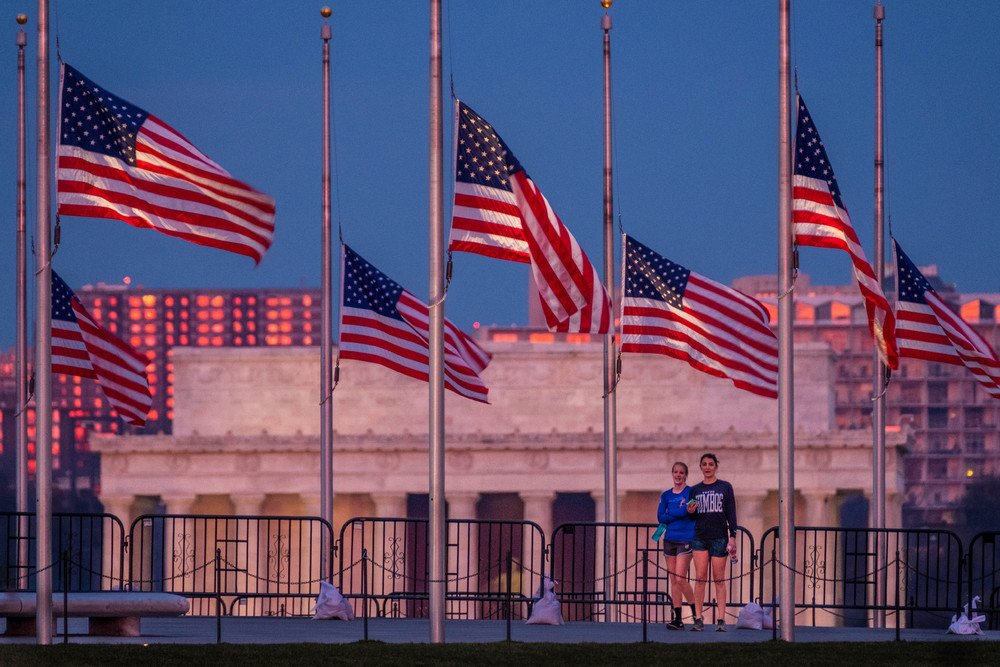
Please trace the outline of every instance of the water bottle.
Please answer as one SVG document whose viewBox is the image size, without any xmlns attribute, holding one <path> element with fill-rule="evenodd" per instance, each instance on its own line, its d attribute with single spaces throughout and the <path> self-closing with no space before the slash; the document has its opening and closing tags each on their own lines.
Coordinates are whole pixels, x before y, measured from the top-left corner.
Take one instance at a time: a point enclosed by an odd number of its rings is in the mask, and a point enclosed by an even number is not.
<svg viewBox="0 0 1000 667">
<path fill-rule="evenodd" d="M 731 566 L 736 566 L 739 561 L 735 545 L 729 550 L 730 559 Z"/>
</svg>

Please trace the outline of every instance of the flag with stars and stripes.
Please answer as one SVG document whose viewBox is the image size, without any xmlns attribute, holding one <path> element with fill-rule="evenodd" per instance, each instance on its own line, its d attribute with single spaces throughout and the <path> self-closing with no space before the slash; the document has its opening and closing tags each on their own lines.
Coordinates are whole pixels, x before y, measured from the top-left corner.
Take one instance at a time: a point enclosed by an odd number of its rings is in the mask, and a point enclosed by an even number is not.
<svg viewBox="0 0 1000 667">
<path fill-rule="evenodd" d="M 794 240 L 799 245 L 845 250 L 851 258 L 854 277 L 864 299 L 870 327 L 879 355 L 888 367 L 894 369 L 899 366 L 894 331 L 894 317 L 881 287 L 859 241 L 841 197 L 839 187 L 819 134 L 803 101 L 799 95 L 795 148 L 793 160 L 793 195 L 792 210 Z"/>
<path fill-rule="evenodd" d="M 455 196 L 449 250 L 470 252 L 505 260 L 530 263 L 547 326 L 553 331 L 607 333 L 611 320 L 610 299 L 594 267 L 575 239 L 558 217 L 538 188 L 492 126 L 467 105 L 459 101 L 457 105 L 456 128 L 457 137 Z"/>
<path fill-rule="evenodd" d="M 275 200 L 236 179 L 192 145 L 189 141 L 154 115 L 108 92 L 67 64 L 63 65 L 60 101 L 59 139 L 57 147 L 57 198 L 59 215 L 117 219 L 139 228 L 149 228 L 194 243 L 248 256 L 258 264 L 273 240 Z"/>
<path fill-rule="evenodd" d="M 64 281 L 53 270 L 51 309 L 52 327 L 51 360 L 52 372 L 97 380 L 110 404 L 127 423 L 143 426 L 152 404 L 146 370 L 147 358 L 107 331 L 91 318 L 87 310 Z"/>
<path fill-rule="evenodd" d="M 766 397 L 777 398 L 778 342 L 769 325 L 769 314 L 764 305 L 749 296 L 696 273 L 667 259 L 627 235 L 625 243 L 622 327 L 622 352 L 660 354 L 686 361 L 692 367 L 707 374 L 731 380 L 736 387 Z"/>
<path fill-rule="evenodd" d="M 427 306 L 344 244 L 343 255 L 339 357 L 379 364 L 407 376 L 427 382 L 429 375 L 429 315 Z M 473 340 L 449 321 L 444 322 L 444 359 L 445 387 L 462 396 L 484 403 L 488 402 L 488 389 L 480 377 L 492 357 Z"/>
<path fill-rule="evenodd" d="M 1000 398 L 1000 359 L 988 343 L 942 300 L 919 270 L 902 250 L 894 239 L 897 280 L 896 336 L 900 356 L 967 367 L 991 397 Z"/>
</svg>

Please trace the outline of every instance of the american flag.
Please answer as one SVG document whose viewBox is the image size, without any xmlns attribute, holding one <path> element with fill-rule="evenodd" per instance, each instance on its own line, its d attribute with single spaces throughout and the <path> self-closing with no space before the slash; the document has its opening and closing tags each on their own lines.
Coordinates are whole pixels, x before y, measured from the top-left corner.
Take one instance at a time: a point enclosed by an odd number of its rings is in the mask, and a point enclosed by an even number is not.
<svg viewBox="0 0 1000 667">
<path fill-rule="evenodd" d="M 777 339 L 769 327 L 769 315 L 764 305 L 749 296 L 696 273 L 663 257 L 634 239 L 626 235 L 622 332 L 622 352 L 661 354 L 683 360 L 696 369 L 713 376 L 730 379 L 736 387 L 770 398 L 777 398 L 778 352 Z"/>
<path fill-rule="evenodd" d="M 449 250 L 465 251 L 506 260 L 530 263 L 548 327 L 554 331 L 607 333 L 611 320 L 610 299 L 595 269 L 580 246 L 552 209 L 548 202 L 493 127 L 466 104 L 458 102 L 456 119 L 457 141 L 455 197 Z"/>
<path fill-rule="evenodd" d="M 429 377 L 429 320 L 428 307 L 344 244 L 343 277 L 340 330 L 340 357 L 379 364 L 407 376 L 427 382 Z M 480 402 L 488 402 L 488 389 L 479 375 L 489 364 L 492 356 L 447 319 L 444 328 L 444 350 L 445 386 L 453 392 Z"/>
<path fill-rule="evenodd" d="M 989 344 L 940 298 L 923 275 L 894 240 L 897 276 L 896 336 L 900 357 L 908 357 L 959 366 L 966 366 L 991 396 L 1000 399 L 1000 360 Z"/>
<path fill-rule="evenodd" d="M 147 358 L 98 325 L 65 282 L 53 270 L 52 275 L 52 341 L 51 356 L 52 372 L 97 380 L 110 404 L 127 423 L 143 426 L 152 403 L 146 371 Z"/>
<path fill-rule="evenodd" d="M 150 228 L 191 242 L 245 255 L 259 262 L 273 239 L 275 200 L 231 176 L 167 124 L 146 111 L 108 92 L 67 64 L 63 65 L 57 155 L 57 191 L 58 213 L 69 216 L 118 219 L 139 228 Z"/>
<path fill-rule="evenodd" d="M 802 99 L 798 96 L 798 114 L 793 174 L 793 201 L 792 210 L 795 241 L 798 245 L 840 249 L 846 251 L 851 258 L 854 276 L 865 302 L 871 332 L 876 342 L 877 349 L 885 364 L 892 369 L 899 367 L 894 332 L 894 317 L 886 298 L 853 228 L 833 171 L 818 132 Z"/>
</svg>

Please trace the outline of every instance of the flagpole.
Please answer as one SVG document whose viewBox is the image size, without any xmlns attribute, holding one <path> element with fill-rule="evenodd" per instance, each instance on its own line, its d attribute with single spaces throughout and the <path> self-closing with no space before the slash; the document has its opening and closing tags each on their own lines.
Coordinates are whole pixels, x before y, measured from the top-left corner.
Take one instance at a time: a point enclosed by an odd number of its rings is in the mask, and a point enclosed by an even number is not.
<svg viewBox="0 0 1000 667">
<path fill-rule="evenodd" d="M 795 603 L 795 544 L 793 503 L 794 492 L 793 335 L 794 303 L 792 290 L 794 258 L 792 244 L 791 213 L 791 173 L 790 120 L 791 98 L 790 75 L 790 0 L 779 0 L 779 23 L 778 184 L 778 327 L 779 361 L 778 417 L 779 519 L 779 578 L 778 585 L 781 638 L 789 642 L 794 641 Z"/>
<path fill-rule="evenodd" d="M 27 38 L 23 28 L 19 28 L 16 38 L 18 50 L 18 101 L 16 243 L 16 335 L 15 358 L 16 408 L 15 418 L 16 446 L 15 454 L 16 510 L 20 513 L 18 533 L 19 537 L 17 560 L 18 589 L 25 589 L 29 586 L 25 575 L 29 564 L 28 523 L 26 514 L 29 510 L 28 502 L 27 445 L 28 360 L 27 331 L 27 264 L 26 241 L 26 124 L 25 69 L 25 49 Z M 20 27 L 27 22 L 27 14 L 18 14 L 16 20 Z"/>
<path fill-rule="evenodd" d="M 441 51 L 441 0 L 430 0 L 429 171 L 429 451 L 429 585 L 430 642 L 445 643 L 444 619 L 446 590 L 445 505 L 443 329 L 444 315 L 444 270 L 443 177 L 442 64 Z"/>
<path fill-rule="evenodd" d="M 618 522 L 617 463 L 617 425 L 615 384 L 616 380 L 616 351 L 614 313 L 615 288 L 612 171 L 611 82 L 611 52 L 610 31 L 612 27 L 612 20 L 608 12 L 614 0 L 600 0 L 605 11 L 601 24 L 603 33 L 604 95 L 604 192 L 603 213 L 604 247 L 604 282 L 611 301 L 611 324 L 603 340 L 604 366 L 604 513 L 605 521 L 612 524 Z M 605 564 L 605 598 L 609 603 L 605 615 L 605 622 L 613 621 L 610 603 L 614 595 L 610 563 L 613 550 L 613 531 L 606 530 L 604 554 Z"/>
<path fill-rule="evenodd" d="M 879 0 L 874 9 L 876 65 L 876 106 L 874 174 L 875 178 L 874 270 L 879 286 L 883 284 L 885 271 L 884 254 L 884 132 L 883 25 L 886 10 Z M 873 426 L 873 473 L 871 521 L 872 528 L 879 530 L 886 528 L 886 462 L 885 439 L 886 415 L 885 393 L 886 387 L 886 367 L 876 347 L 873 353 L 873 387 L 874 403 L 872 412 Z M 883 535 L 879 535 L 877 555 L 878 571 L 883 575 L 875 579 L 883 582 L 876 591 L 876 601 L 878 605 L 884 604 L 885 594 L 886 541 Z M 881 610 L 873 615 L 873 627 L 880 628 L 885 626 L 885 611 Z"/>
<path fill-rule="evenodd" d="M 35 251 L 36 255 L 35 362 L 36 448 L 36 640 L 39 645 L 51 645 L 53 625 L 52 609 L 51 514 L 52 484 L 51 335 L 51 249 L 50 219 L 51 215 L 49 92 L 48 0 L 38 0 L 37 76 L 36 209 Z"/>
<path fill-rule="evenodd" d="M 332 322 L 331 191 L 330 80 L 330 54 L 329 45 L 332 33 L 328 20 L 332 13 L 329 7 L 323 7 L 320 12 L 324 22 L 321 28 L 323 77 L 322 220 L 321 245 L 321 296 L 320 393 L 321 416 L 320 435 L 320 517 L 332 526 L 333 520 L 333 412 L 332 389 Z M 321 572 L 328 574 L 330 544 L 322 544 L 321 555 Z"/>
</svg>

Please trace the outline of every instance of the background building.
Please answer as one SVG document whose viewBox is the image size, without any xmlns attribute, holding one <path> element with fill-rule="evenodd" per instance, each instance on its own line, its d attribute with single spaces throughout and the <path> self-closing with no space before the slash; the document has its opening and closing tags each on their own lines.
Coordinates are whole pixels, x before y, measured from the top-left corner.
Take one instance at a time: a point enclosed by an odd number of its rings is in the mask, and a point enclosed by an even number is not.
<svg viewBox="0 0 1000 667">
<path fill-rule="evenodd" d="M 96 320 L 147 355 L 154 405 L 145 429 L 130 428 L 113 415 L 95 382 L 60 375 L 54 378 L 55 484 L 69 498 L 90 498 L 99 484 L 99 466 L 89 444 L 93 433 L 171 434 L 174 427 L 174 348 L 242 348 L 316 346 L 319 334 L 320 301 L 318 288 L 223 290 L 148 290 L 138 287 L 97 285 L 76 290 Z M 966 369 L 907 359 L 892 379 L 887 394 L 887 424 L 908 424 L 913 433 L 904 466 L 906 494 L 902 520 L 907 527 L 951 525 L 967 484 L 978 477 L 1000 475 L 1000 401 L 987 397 Z M 833 420 L 837 429 L 870 432 L 873 358 L 864 307 L 854 286 L 813 286 L 806 275 L 798 276 L 795 342 L 824 342 L 835 352 Z M 996 348 L 1000 342 L 1000 293 L 963 295 L 941 281 L 935 267 L 921 268 L 937 289 Z M 0 465 L 4 507 L 12 506 L 13 454 L 13 352 L 0 353 Z M 494 327 L 478 332 L 490 344 L 520 344 L 522 349 L 542 352 L 554 345 L 584 346 L 598 341 L 587 334 L 555 335 L 541 328 L 539 314 L 531 310 L 529 327 Z M 776 318 L 774 276 L 739 278 L 734 286 L 767 302 Z M 33 426 L 29 426 L 29 453 L 33 472 Z"/>
</svg>

